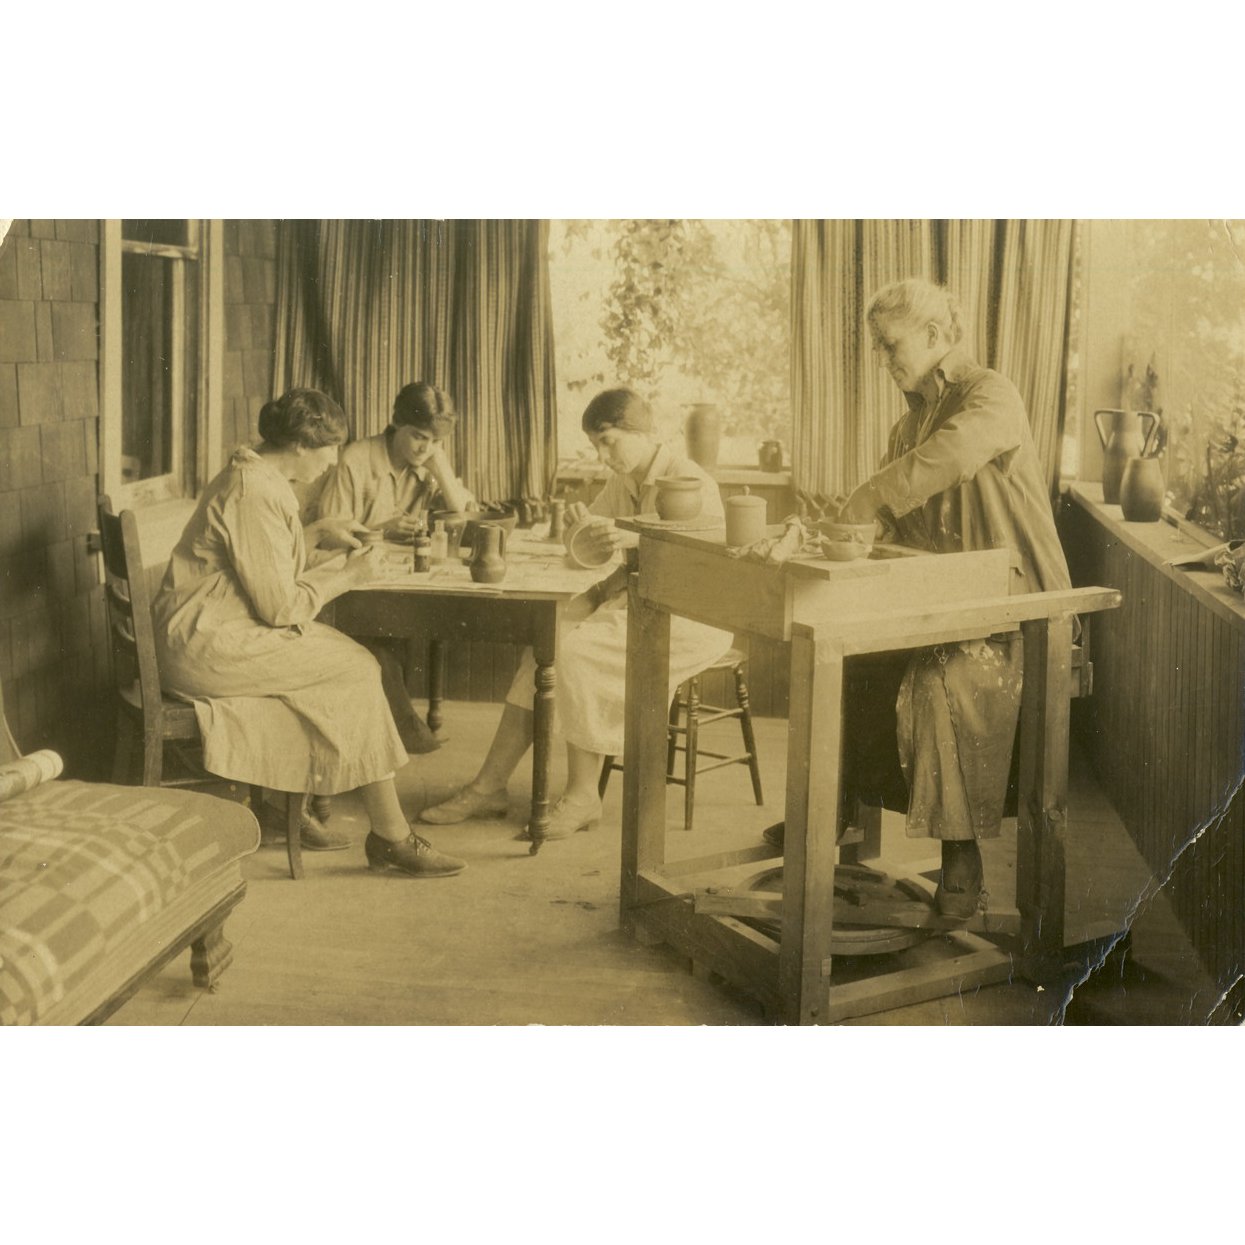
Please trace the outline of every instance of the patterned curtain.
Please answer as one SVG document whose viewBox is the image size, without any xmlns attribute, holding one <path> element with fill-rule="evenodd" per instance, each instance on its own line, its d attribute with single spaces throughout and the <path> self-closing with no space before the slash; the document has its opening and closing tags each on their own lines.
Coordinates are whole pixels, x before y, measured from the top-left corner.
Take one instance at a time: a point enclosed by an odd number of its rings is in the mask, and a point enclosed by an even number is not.
<svg viewBox="0 0 1245 1245">
<path fill-rule="evenodd" d="M 966 347 L 978 360 L 1008 376 L 1021 391 L 1053 492 L 1057 485 L 1069 344 L 1069 292 L 1075 221 L 946 221 L 795 221 L 793 231 L 793 471 L 797 488 L 845 494 L 877 468 L 891 424 L 902 414 L 902 399 L 873 357 L 863 315 L 872 294 L 883 285 L 910 275 L 945 282 L 959 296 L 967 321 Z"/>
<path fill-rule="evenodd" d="M 548 494 L 556 465 L 553 450 L 556 422 L 551 306 L 547 267 L 547 225 L 543 221 L 286 221 L 280 227 L 275 391 L 301 385 L 321 388 L 342 402 L 357 437 L 377 432 L 387 425 L 395 395 L 404 384 L 422 379 L 443 387 L 453 396 L 460 418 L 451 455 L 464 480 L 478 497 L 501 499 Z"/>
</svg>

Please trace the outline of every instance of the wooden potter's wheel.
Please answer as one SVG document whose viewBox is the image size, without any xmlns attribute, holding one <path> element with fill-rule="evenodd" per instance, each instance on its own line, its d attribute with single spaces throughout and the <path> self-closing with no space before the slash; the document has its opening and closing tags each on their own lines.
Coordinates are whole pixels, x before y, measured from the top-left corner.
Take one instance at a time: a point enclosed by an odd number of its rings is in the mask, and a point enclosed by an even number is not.
<svg viewBox="0 0 1245 1245">
<path fill-rule="evenodd" d="M 889 954 L 905 950 L 923 941 L 936 931 L 931 928 L 909 928 L 870 923 L 863 910 L 869 907 L 910 909 L 920 917 L 927 908 L 932 913 L 932 896 L 918 885 L 905 879 L 894 879 L 882 872 L 859 865 L 838 865 L 835 872 L 835 903 L 831 955 L 847 957 Z M 774 892 L 782 889 L 783 868 L 779 866 L 765 869 L 741 881 L 735 888 L 738 892 L 753 891 Z M 743 922 L 776 939 L 781 935 L 780 920 L 761 917 L 739 917 Z"/>
</svg>

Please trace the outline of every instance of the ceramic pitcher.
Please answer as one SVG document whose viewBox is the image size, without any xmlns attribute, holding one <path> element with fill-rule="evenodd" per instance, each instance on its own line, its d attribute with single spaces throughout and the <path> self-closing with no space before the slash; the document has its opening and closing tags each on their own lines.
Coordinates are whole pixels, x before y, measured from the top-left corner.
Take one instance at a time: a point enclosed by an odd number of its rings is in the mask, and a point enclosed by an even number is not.
<svg viewBox="0 0 1245 1245">
<path fill-rule="evenodd" d="M 1129 458 L 1145 456 L 1161 421 L 1159 414 L 1112 409 L 1094 411 L 1094 418 L 1104 450 L 1102 481 L 1104 504 L 1119 505 L 1121 481 Z M 1150 420 L 1143 439 L 1138 425 L 1138 420 Z M 1105 428 L 1103 416 L 1109 417 Z"/>
<path fill-rule="evenodd" d="M 1157 522 L 1162 516 L 1162 509 L 1165 487 L 1161 464 L 1156 457 L 1133 457 L 1128 460 L 1121 479 L 1119 495 L 1124 519 L 1131 522 Z"/>
<path fill-rule="evenodd" d="M 469 568 L 473 582 L 489 584 L 496 583 L 504 579 L 507 570 L 506 555 L 507 534 L 502 527 L 482 522 L 477 527 Z"/>
</svg>

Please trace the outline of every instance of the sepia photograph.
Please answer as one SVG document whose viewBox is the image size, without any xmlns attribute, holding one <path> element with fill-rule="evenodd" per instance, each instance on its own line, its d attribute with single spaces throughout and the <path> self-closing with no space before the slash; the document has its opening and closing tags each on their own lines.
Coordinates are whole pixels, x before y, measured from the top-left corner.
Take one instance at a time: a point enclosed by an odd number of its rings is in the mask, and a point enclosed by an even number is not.
<svg viewBox="0 0 1245 1245">
<path fill-rule="evenodd" d="M 8 219 L 0 252 L 6 744 L 0 994 L 6 1024 L 289 1025 L 1239 1024 L 1242 1012 L 1245 648 L 1245 221 L 1220 219 L 699 219 Z"/>
<path fill-rule="evenodd" d="M 1239 21 L 1195 4 L 1158 18 L 1074 7 L 830 10 L 655 5 L 280 12 L 224 2 L 208 10 L 136 6 L 8 17 L 0 192 L 0 821 L 0 1162 L 15 1241 L 550 1241 L 602 1245 L 754 1238 L 953 1241 L 994 1229 L 1028 1241 L 1221 1239 L 1232 1215 L 1245 973 L 1245 227 L 1232 125 Z"/>
</svg>

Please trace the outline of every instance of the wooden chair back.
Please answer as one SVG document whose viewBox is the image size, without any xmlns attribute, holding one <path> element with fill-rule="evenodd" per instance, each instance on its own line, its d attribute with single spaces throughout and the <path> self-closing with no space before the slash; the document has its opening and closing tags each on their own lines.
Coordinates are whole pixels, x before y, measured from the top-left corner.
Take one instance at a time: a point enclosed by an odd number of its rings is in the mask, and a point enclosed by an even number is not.
<svg viewBox="0 0 1245 1245">
<path fill-rule="evenodd" d="M 132 511 L 114 512 L 110 497 L 100 497 L 98 508 L 101 548 L 105 573 L 105 591 L 115 682 L 122 701 L 143 718 L 144 732 L 160 736 L 163 711 L 149 594 L 144 572 L 136 517 Z"/>
</svg>

